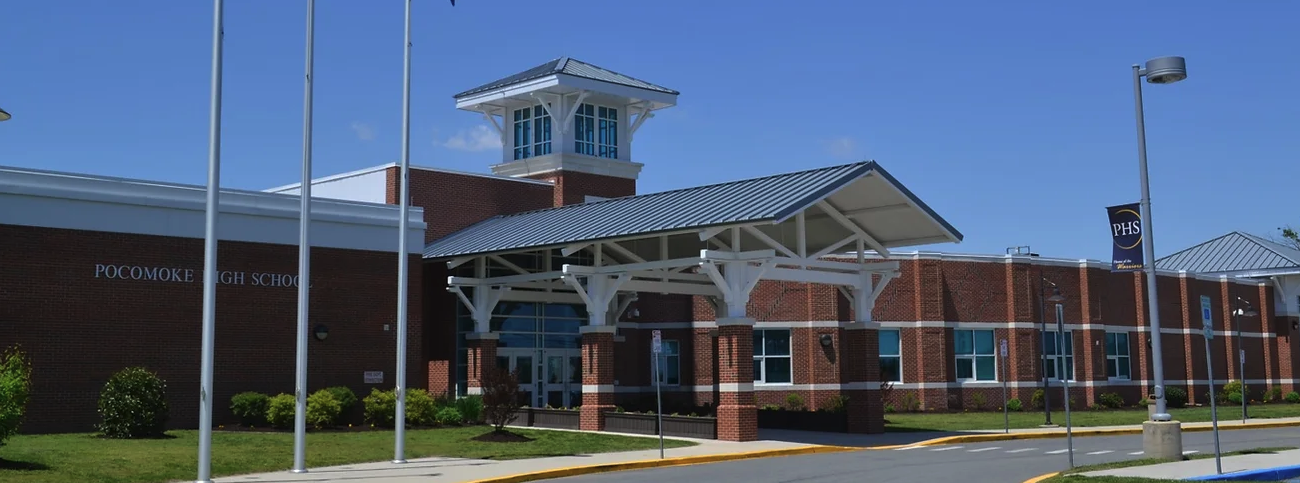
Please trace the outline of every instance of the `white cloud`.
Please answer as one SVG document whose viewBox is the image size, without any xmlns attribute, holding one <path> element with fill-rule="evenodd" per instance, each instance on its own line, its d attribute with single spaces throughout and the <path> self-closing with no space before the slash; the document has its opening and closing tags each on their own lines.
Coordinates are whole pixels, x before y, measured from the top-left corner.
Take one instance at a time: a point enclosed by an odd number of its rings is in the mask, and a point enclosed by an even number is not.
<svg viewBox="0 0 1300 483">
<path fill-rule="evenodd" d="M 365 141 L 372 141 L 375 137 L 374 128 L 368 124 L 357 121 L 351 123 L 351 128 L 360 140 Z"/>
<path fill-rule="evenodd" d="M 459 131 L 456 135 L 440 143 L 443 147 L 456 150 L 476 152 L 501 148 L 501 141 L 499 133 L 485 125 L 478 125 L 471 129 Z"/>
<path fill-rule="evenodd" d="M 859 153 L 857 142 L 851 138 L 846 136 L 842 136 L 833 139 L 825 143 L 825 148 L 831 156 L 841 159 L 849 159 L 857 157 Z"/>
</svg>

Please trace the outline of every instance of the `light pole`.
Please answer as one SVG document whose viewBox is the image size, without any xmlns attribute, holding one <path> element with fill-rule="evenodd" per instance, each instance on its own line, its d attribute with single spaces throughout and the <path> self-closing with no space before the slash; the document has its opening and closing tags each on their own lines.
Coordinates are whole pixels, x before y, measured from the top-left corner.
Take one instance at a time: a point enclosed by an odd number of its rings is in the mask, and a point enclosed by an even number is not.
<svg viewBox="0 0 1300 483">
<path fill-rule="evenodd" d="M 1072 365 L 1065 362 L 1064 353 L 1057 359 L 1062 361 L 1058 374 L 1063 384 L 1063 404 L 1066 418 L 1067 440 L 1067 451 L 1070 468 L 1074 468 L 1072 429 L 1070 413 L 1069 382 L 1073 374 Z M 1054 295 L 1050 298 L 1055 303 L 1057 326 L 1057 339 L 1058 353 L 1062 352 L 1066 338 L 1064 326 L 1063 304 L 1064 298 L 1060 293 L 1059 288 L 1054 287 Z"/>
<path fill-rule="evenodd" d="M 1144 67 L 1136 64 L 1132 65 L 1132 74 L 1134 91 L 1141 193 L 1141 227 L 1147 290 L 1148 308 L 1150 315 L 1150 327 L 1156 411 L 1152 418 L 1154 423 L 1170 422 L 1172 417 L 1168 412 L 1165 397 L 1161 337 L 1153 239 L 1153 228 L 1147 162 L 1141 78 L 1145 76 L 1148 82 L 1155 84 L 1170 84 L 1187 78 L 1185 59 L 1177 56 L 1149 59 Z M 1181 457 L 1181 426 L 1175 421 L 1168 438 L 1144 437 L 1144 441 L 1152 441 L 1153 447 L 1147 449 L 1146 454 L 1168 456 L 1175 445 L 1179 452 L 1175 457 Z M 1144 433 L 1157 431 L 1154 426 L 1144 425 Z M 1165 451 L 1157 451 L 1156 445 L 1163 447 Z M 1176 439 L 1177 445 L 1170 444 Z"/>
<path fill-rule="evenodd" d="M 1058 304 L 1064 300 L 1056 284 L 1042 276 L 1040 271 L 1040 290 L 1039 294 L 1040 310 L 1040 353 L 1043 391 L 1044 400 L 1045 422 L 1042 427 L 1055 427 L 1051 420 L 1050 403 L 1050 377 L 1044 372 L 1047 365 L 1047 355 L 1043 347 L 1046 343 L 1046 314 L 1043 294 L 1047 285 L 1053 286 L 1053 295 L 1045 300 Z M 1058 343 L 1055 350 L 1059 353 L 1061 349 Z"/>
<path fill-rule="evenodd" d="M 1248 394 L 1245 369 L 1245 352 L 1242 345 L 1242 333 L 1240 322 L 1240 317 L 1253 317 L 1258 315 L 1258 313 L 1249 302 L 1243 299 L 1239 296 L 1234 297 L 1238 303 L 1238 307 L 1232 312 L 1234 319 L 1233 323 L 1236 330 L 1236 343 L 1239 353 L 1239 365 L 1238 370 L 1241 383 L 1241 397 L 1242 419 L 1244 425 L 1248 418 L 1247 407 Z"/>
<path fill-rule="evenodd" d="M 0 121 L 6 121 L 12 118 L 11 114 L 4 110 L 5 109 L 0 108 Z"/>
</svg>

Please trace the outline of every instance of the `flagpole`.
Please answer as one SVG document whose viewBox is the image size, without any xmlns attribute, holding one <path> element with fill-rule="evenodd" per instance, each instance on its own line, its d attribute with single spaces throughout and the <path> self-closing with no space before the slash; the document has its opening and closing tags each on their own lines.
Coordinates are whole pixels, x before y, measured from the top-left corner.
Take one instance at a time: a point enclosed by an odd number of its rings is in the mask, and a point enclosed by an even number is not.
<svg viewBox="0 0 1300 483">
<path fill-rule="evenodd" d="M 295 404 L 296 402 L 293 473 L 307 473 L 305 459 L 305 438 L 307 405 L 308 327 L 309 323 L 310 251 L 309 231 L 311 214 L 312 114 L 313 101 L 314 13 L 315 0 L 307 0 L 306 49 L 305 69 L 303 154 L 300 190 L 300 214 L 298 290 L 297 351 Z"/>
<path fill-rule="evenodd" d="M 206 196 L 203 287 L 200 408 L 197 482 L 202 483 L 211 483 L 211 455 L 213 376 L 216 301 L 217 221 L 219 207 L 220 149 L 223 17 L 223 0 L 214 0 L 212 63 L 210 103 L 210 118 L 208 178 Z"/>
<path fill-rule="evenodd" d="M 411 42 L 411 0 L 405 0 L 405 29 L 401 164 L 399 172 L 400 180 L 400 208 L 398 254 L 397 335 L 396 409 L 395 420 L 395 449 L 393 463 L 405 463 L 405 412 L 408 278 L 408 270 L 409 258 L 407 245 L 410 203 L 409 184 L 410 118 Z"/>
</svg>

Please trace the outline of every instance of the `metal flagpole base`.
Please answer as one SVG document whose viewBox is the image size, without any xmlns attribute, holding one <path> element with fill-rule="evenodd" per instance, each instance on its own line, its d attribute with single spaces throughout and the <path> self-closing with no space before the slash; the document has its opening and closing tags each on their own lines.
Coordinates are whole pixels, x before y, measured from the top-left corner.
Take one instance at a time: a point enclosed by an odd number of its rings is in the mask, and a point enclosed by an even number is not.
<svg viewBox="0 0 1300 483">
<path fill-rule="evenodd" d="M 402 459 L 404 460 L 394 459 L 396 460 L 392 460 L 391 463 L 396 464 L 403 464 L 407 463 L 407 460 Z"/>
<path fill-rule="evenodd" d="M 308 472 L 308 470 L 306 469 L 293 469 L 289 472 L 296 474 L 303 474 Z"/>
</svg>

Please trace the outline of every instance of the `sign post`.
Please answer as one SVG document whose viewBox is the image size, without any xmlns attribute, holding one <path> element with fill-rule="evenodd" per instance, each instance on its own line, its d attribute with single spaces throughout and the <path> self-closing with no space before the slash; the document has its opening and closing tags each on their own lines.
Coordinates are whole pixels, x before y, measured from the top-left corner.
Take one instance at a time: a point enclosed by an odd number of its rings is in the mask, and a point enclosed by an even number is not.
<svg viewBox="0 0 1300 483">
<path fill-rule="evenodd" d="M 1003 376 L 1002 392 L 1004 415 L 1004 433 L 1009 433 L 1009 409 L 1007 405 L 1008 400 L 1007 395 L 1007 380 L 1009 376 L 1007 372 L 1008 342 L 1006 338 L 1000 341 L 1000 351 L 999 355 L 1001 359 Z"/>
<path fill-rule="evenodd" d="M 1074 468 L 1072 429 L 1070 407 L 1069 380 L 1073 375 L 1073 368 L 1071 364 L 1070 367 L 1063 367 L 1059 374 L 1063 387 L 1063 401 L 1066 418 L 1067 440 L 1067 449 L 1070 468 Z M 1056 307 L 1057 329 L 1057 344 L 1058 352 L 1064 354 L 1064 342 L 1065 338 L 1063 305 L 1057 302 Z M 1071 341 L 1071 354 L 1073 345 Z"/>
<path fill-rule="evenodd" d="M 1244 425 L 1248 418 L 1247 409 L 1247 405 L 1248 395 L 1247 384 L 1245 374 L 1246 353 L 1244 349 L 1240 349 L 1240 355 L 1239 370 L 1242 388 L 1241 393 L 1242 421 Z M 1240 344 L 1240 337 L 1237 338 Z"/>
<path fill-rule="evenodd" d="M 1211 304 L 1210 296 L 1200 296 L 1203 327 L 1203 336 L 1205 343 L 1205 352 L 1209 385 L 1209 398 L 1211 405 L 1212 422 L 1215 451 L 1216 468 L 1217 474 L 1222 474 L 1221 457 L 1216 401 L 1214 385 L 1215 378 L 1212 365 L 1211 348 L 1211 341 L 1213 337 L 1213 330 Z"/>
<path fill-rule="evenodd" d="M 659 436 L 661 459 L 665 459 L 664 448 L 664 442 L 662 426 L 662 402 L 660 385 L 661 373 L 659 366 L 660 364 L 660 357 L 662 353 L 662 346 L 661 331 L 656 329 L 652 333 L 652 369 L 656 392 L 657 409 L 656 414 L 657 419 L 656 426 L 657 432 Z"/>
</svg>

